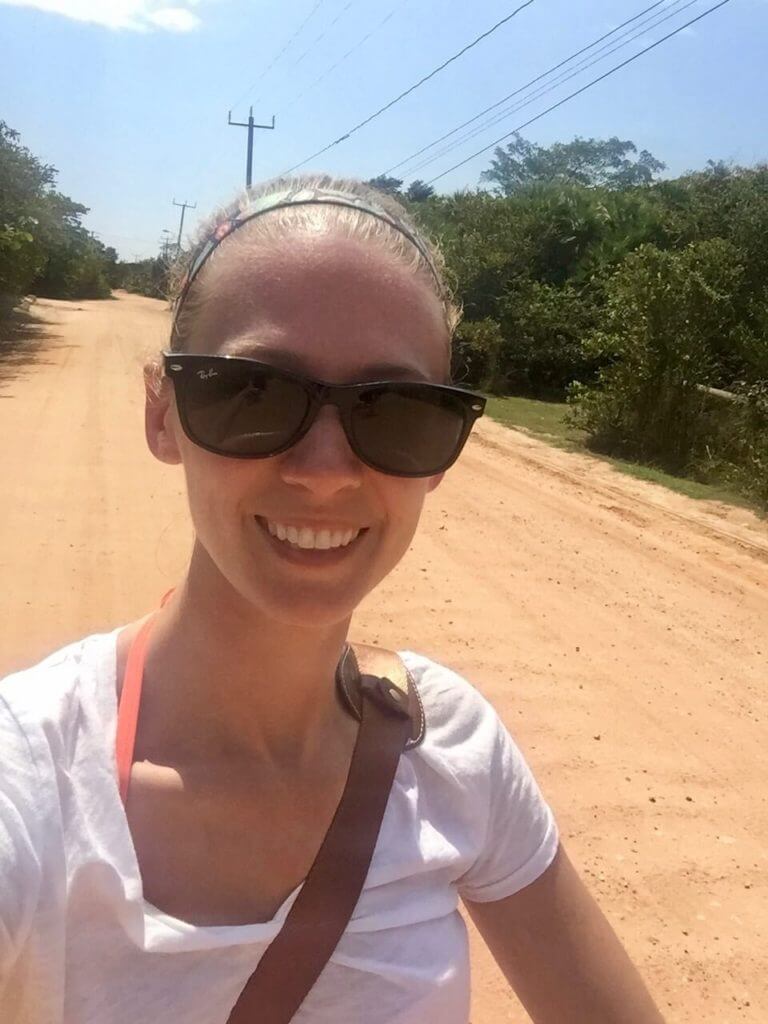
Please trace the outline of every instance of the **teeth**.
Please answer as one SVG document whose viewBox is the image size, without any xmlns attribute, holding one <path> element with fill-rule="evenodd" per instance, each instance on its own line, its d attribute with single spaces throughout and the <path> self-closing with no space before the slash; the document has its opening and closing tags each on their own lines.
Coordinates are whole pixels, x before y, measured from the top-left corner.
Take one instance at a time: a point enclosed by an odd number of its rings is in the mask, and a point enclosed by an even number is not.
<svg viewBox="0 0 768 1024">
<path fill-rule="evenodd" d="M 329 549 L 331 546 L 331 532 L 326 529 L 318 532 L 315 541 L 315 547 L 319 549 Z"/>
<path fill-rule="evenodd" d="M 360 534 L 360 529 L 335 530 L 323 529 L 316 531 L 308 527 L 297 528 L 266 520 L 268 532 L 282 541 L 286 541 L 302 549 L 312 549 L 325 550 L 347 546 Z"/>
</svg>

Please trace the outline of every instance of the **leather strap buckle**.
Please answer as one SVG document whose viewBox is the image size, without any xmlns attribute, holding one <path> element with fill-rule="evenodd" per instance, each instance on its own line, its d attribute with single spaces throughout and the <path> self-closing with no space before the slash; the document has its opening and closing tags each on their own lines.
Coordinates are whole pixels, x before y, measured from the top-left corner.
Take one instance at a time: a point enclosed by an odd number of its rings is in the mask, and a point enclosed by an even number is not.
<svg viewBox="0 0 768 1024">
<path fill-rule="evenodd" d="M 408 696 L 386 677 L 367 675 L 362 675 L 360 679 L 360 690 L 363 695 L 367 696 L 372 700 L 383 710 L 405 719 L 410 719 L 410 713 L 408 707 Z"/>
<path fill-rule="evenodd" d="M 355 643 L 347 645 L 337 668 L 336 676 L 337 690 L 342 705 L 359 722 L 362 716 L 363 694 L 367 693 L 380 708 L 401 717 L 410 717 L 411 725 L 405 747 L 406 751 L 418 746 L 424 738 L 426 727 L 424 711 L 418 689 L 402 660 L 393 652 L 380 648 Z"/>
</svg>

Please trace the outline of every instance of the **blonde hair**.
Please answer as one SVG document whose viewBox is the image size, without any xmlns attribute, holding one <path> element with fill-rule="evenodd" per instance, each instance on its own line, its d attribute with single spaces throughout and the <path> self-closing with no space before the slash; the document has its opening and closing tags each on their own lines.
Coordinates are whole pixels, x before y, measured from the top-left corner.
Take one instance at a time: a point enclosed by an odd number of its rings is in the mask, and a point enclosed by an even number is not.
<svg viewBox="0 0 768 1024">
<path fill-rule="evenodd" d="M 231 237 L 224 235 L 205 260 L 206 265 L 218 259 L 222 241 L 226 248 L 236 242 L 251 249 L 278 243 L 295 231 L 337 231 L 344 237 L 376 245 L 396 259 L 398 263 L 421 277 L 439 299 L 450 339 L 461 318 L 461 313 L 447 279 L 444 260 L 438 247 L 425 236 L 404 206 L 393 197 L 358 180 L 337 178 L 327 175 L 273 178 L 244 192 L 202 224 L 190 254 L 178 261 L 172 274 L 171 297 L 177 304 L 170 347 L 174 351 L 182 350 L 201 302 L 200 288 L 187 276 L 202 247 L 214 238 L 221 229 L 260 198 L 287 192 L 331 192 L 349 197 L 349 205 L 329 201 L 297 202 L 266 209 L 231 232 Z M 379 209 L 384 216 L 354 205 L 356 201 Z"/>
</svg>

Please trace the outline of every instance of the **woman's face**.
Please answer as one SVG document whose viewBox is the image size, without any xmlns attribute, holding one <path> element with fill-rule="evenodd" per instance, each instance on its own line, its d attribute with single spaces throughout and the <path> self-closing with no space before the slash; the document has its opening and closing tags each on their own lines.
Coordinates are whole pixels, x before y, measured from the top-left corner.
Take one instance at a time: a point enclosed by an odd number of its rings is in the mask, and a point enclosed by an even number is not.
<svg viewBox="0 0 768 1024">
<path fill-rule="evenodd" d="M 244 599 L 274 620 L 309 626 L 344 621 L 364 597 L 396 566 L 411 542 L 426 495 L 440 478 L 411 479 L 388 476 L 365 466 L 350 449 L 334 406 L 324 407 L 309 432 L 292 449 L 271 458 L 247 460 L 214 455 L 194 445 L 182 432 L 170 387 L 161 401 L 149 399 L 147 417 L 149 446 L 162 461 L 183 463 L 196 539 L 196 567 L 217 591 L 225 579 Z M 249 252 L 246 238 L 230 238 L 201 276 L 202 300 L 187 347 L 191 352 L 245 355 L 328 382 L 347 383 L 388 378 L 445 382 L 448 372 L 448 339 L 440 302 L 426 283 L 375 246 L 327 234 L 297 234 L 281 246 Z M 355 531 L 355 538 L 345 546 L 322 550 L 303 548 L 274 536 L 279 527 L 306 531 L 299 540 L 339 541 L 339 535 Z"/>
</svg>

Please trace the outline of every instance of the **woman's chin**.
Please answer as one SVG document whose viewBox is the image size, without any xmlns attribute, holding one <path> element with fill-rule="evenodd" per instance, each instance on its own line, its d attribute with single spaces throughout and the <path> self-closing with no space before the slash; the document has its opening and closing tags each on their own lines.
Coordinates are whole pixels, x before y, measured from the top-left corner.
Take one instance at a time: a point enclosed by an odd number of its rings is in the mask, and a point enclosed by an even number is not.
<svg viewBox="0 0 768 1024">
<path fill-rule="evenodd" d="M 306 592 L 312 588 L 305 588 L 304 593 L 279 593 L 259 594 L 254 601 L 266 618 L 274 623 L 301 629 L 312 630 L 331 629 L 349 621 L 359 601 L 355 596 L 320 594 L 315 595 Z"/>
<path fill-rule="evenodd" d="M 258 571 L 248 576 L 238 573 L 237 588 L 253 608 L 255 614 L 260 618 L 287 626 L 313 630 L 333 627 L 349 621 L 354 611 L 374 585 L 366 586 L 358 574 L 339 573 L 334 579 L 325 574 L 297 572 L 290 566 L 286 572 L 263 573 Z"/>
</svg>

